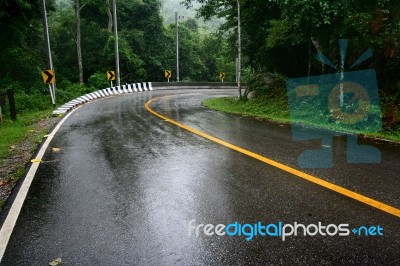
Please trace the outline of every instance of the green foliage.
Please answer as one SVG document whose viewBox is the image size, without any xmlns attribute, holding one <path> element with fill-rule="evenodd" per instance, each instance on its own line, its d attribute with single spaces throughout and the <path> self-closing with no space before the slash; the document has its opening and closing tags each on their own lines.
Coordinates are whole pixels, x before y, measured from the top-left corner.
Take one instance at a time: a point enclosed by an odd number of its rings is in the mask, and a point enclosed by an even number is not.
<svg viewBox="0 0 400 266">
<path fill-rule="evenodd" d="M 229 113 L 237 115 L 246 116 L 251 116 L 274 121 L 281 122 L 289 122 L 290 117 L 289 114 L 287 102 L 284 98 L 276 99 L 271 99 L 264 96 L 251 101 L 247 101 L 239 100 L 233 97 L 223 98 L 213 98 L 203 101 L 204 105 L 212 109 Z"/>
<path fill-rule="evenodd" d="M 36 111 L 19 115 L 18 116 L 16 121 L 9 120 L 7 116 L 4 122 L 0 126 L 0 162 L 4 158 L 10 155 L 10 151 L 9 149 L 10 145 L 15 145 L 23 140 L 29 135 L 30 125 L 42 119 L 51 115 L 51 113 L 48 109 L 47 111 Z M 31 139 L 34 142 L 40 139 Z M 40 138 L 43 136 L 41 134 Z"/>
<path fill-rule="evenodd" d="M 0 2 L 0 30 L 2 33 L 0 36 L 0 79 L 7 75 L 13 81 L 18 81 L 29 87 L 33 85 L 38 77 L 37 75 L 43 63 L 41 56 L 43 50 L 41 45 L 42 41 L 41 37 L 43 32 L 41 28 L 40 19 L 41 15 L 40 10 L 40 5 L 41 1 L 37 0 L 30 1 L 22 0 L 17 1 L 11 0 L 4 0 Z M 8 86 L 11 84 L 3 84 L 3 86 Z"/>
<path fill-rule="evenodd" d="M 46 97 L 45 95 L 40 93 L 28 94 L 20 92 L 19 92 L 15 94 L 15 98 L 17 110 L 17 112 L 21 113 L 25 112 L 40 111 L 48 109 L 51 105 L 51 102 L 50 97 Z"/>
<path fill-rule="evenodd" d="M 243 52 L 245 60 L 244 69 L 248 66 L 260 73 L 278 73 L 283 76 L 290 77 L 301 77 L 325 74 L 336 71 L 325 66 L 315 59 L 315 55 L 319 50 L 336 65 L 340 65 L 340 54 L 337 39 L 349 39 L 345 65 L 345 71 L 350 71 L 349 67 L 370 47 L 373 51 L 373 58 L 366 61 L 350 70 L 376 69 L 383 111 L 383 121 L 385 129 L 398 128 L 398 112 L 400 89 L 400 77 L 397 72 L 400 67 L 400 2 L 392 0 L 341 0 L 337 1 L 323 0 L 271 0 L 267 1 L 259 0 L 254 1 L 240 0 L 241 7 L 242 37 Z M 227 35 L 232 52 L 236 50 L 237 28 L 237 14 L 236 1 L 232 0 L 217 1 L 207 0 L 198 0 L 201 6 L 198 10 L 198 14 L 206 19 L 216 16 L 225 18 L 226 22 L 221 28 Z M 249 80 L 248 84 L 261 95 L 275 92 L 270 95 L 286 93 L 284 89 L 275 91 L 264 83 L 264 74 L 256 74 L 255 78 Z M 191 0 L 184 0 L 185 5 L 189 6 L 195 1 Z"/>
<path fill-rule="evenodd" d="M 57 9 L 57 12 L 52 12 L 50 18 L 51 27 L 50 28 L 51 44 L 53 59 L 53 63 L 56 69 L 57 82 L 68 80 L 72 82 L 78 82 L 78 71 L 76 47 L 75 43 L 76 39 L 75 35 L 76 29 L 74 9 L 70 8 Z M 42 51 L 42 56 L 45 56 Z"/>
<path fill-rule="evenodd" d="M 392 99 L 382 104 L 387 121 L 396 121 L 396 112 L 391 112 L 400 99 L 400 77 L 397 72 L 400 67 L 400 2 L 392 0 L 313 0 L 309 1 L 299 0 L 240 0 L 241 10 L 243 58 L 242 62 L 243 80 L 261 95 L 280 95 L 284 92 L 283 77 L 300 77 L 330 73 L 334 70 L 322 65 L 314 57 L 317 50 L 322 51 L 335 65 L 340 62 L 337 38 L 350 38 L 347 54 L 346 69 L 367 49 L 371 48 L 374 53 L 373 59 L 365 62 L 352 70 L 371 68 L 377 70 L 380 96 Z M 82 47 L 84 81 L 88 87 L 71 85 L 79 81 L 76 45 L 76 22 L 74 0 L 56 0 L 48 2 L 50 36 L 57 81 L 57 102 L 65 101 L 78 94 L 109 85 L 104 77 L 106 70 L 115 70 L 114 37 L 109 25 L 112 1 L 101 0 L 81 1 L 81 17 Z M 21 0 L 17 1 L 3 0 L 0 5 L 0 31 L 13 33 L 0 35 L 0 81 L 3 89 L 13 87 L 23 105 L 19 110 L 26 111 L 32 108 L 44 108 L 49 102 L 48 88 L 41 83 L 40 71 L 47 68 L 44 52 L 43 31 L 39 0 Z M 167 10 L 177 6 L 177 2 L 152 0 L 118 0 L 117 5 L 121 78 L 122 83 L 145 81 L 164 81 L 163 71 L 171 68 L 176 79 L 175 28 L 174 20 L 169 19 L 172 24 L 164 26 L 161 11 L 161 4 L 171 17 L 174 13 Z M 237 0 L 214 1 L 210 0 L 183 0 L 186 6 L 196 5 L 199 15 L 206 19 L 223 18 L 224 22 L 218 32 L 211 33 L 204 30 L 204 24 L 187 17 L 179 22 L 180 71 L 181 81 L 219 81 L 218 72 L 225 72 L 227 81 L 235 81 L 235 69 L 237 29 Z M 265 84 L 265 78 L 274 80 L 280 86 L 271 87 Z M 30 96 L 25 98 L 22 93 Z"/>
<path fill-rule="evenodd" d="M 266 38 L 266 42 L 267 48 L 271 49 L 278 46 L 283 46 L 288 43 L 294 44 L 298 44 L 301 42 L 301 38 L 294 34 L 290 34 L 292 29 L 291 30 L 291 26 L 289 22 L 285 20 L 271 20 L 270 23 L 270 28 L 266 31 L 268 31 L 268 37 Z"/>
<path fill-rule="evenodd" d="M 286 95 L 286 82 L 287 78 L 277 73 L 252 73 L 247 82 L 247 86 L 248 86 L 250 91 L 256 91 L 256 96 L 267 96 L 270 98 L 284 98 Z"/>
<path fill-rule="evenodd" d="M 201 58 L 204 65 L 205 74 L 205 81 L 219 81 L 219 72 L 225 72 L 225 80 L 223 81 L 234 82 L 236 79 L 236 75 L 235 56 L 231 53 L 228 41 L 219 33 L 215 33 L 207 35 L 203 40 L 202 45 L 202 51 Z"/>
<path fill-rule="evenodd" d="M 89 86 L 94 88 L 97 90 L 109 87 L 110 83 L 109 82 L 106 78 L 106 73 L 100 72 L 96 72 L 98 73 L 95 73 L 89 77 L 88 84 Z"/>
<path fill-rule="evenodd" d="M 134 53 L 131 47 L 126 39 L 125 40 L 124 32 L 121 32 L 119 39 L 119 53 L 120 59 L 121 81 L 122 83 L 127 82 L 141 81 L 146 79 L 146 71 L 143 67 L 144 63 L 138 55 Z M 106 65 L 111 65 L 115 62 L 114 53 L 114 36 L 110 36 L 102 52 L 106 60 Z M 114 69 L 112 66 L 108 69 Z"/>
<path fill-rule="evenodd" d="M 286 97 L 278 97 L 262 96 L 250 101 L 239 100 L 235 97 L 223 98 L 212 98 L 204 100 L 203 103 L 206 107 L 219 111 L 241 116 L 248 116 L 260 119 L 265 119 L 280 123 L 299 123 L 319 128 L 323 128 L 333 130 L 344 130 L 340 125 L 332 123 L 321 123 L 320 120 L 326 120 L 325 115 L 327 114 L 316 112 L 316 110 L 319 110 L 318 106 L 314 109 L 305 108 L 299 111 L 303 113 L 305 118 L 313 117 L 313 120 L 307 119 L 300 119 L 296 121 L 292 121 L 290 117 L 288 105 Z M 398 141 L 400 140 L 400 134 L 396 131 L 369 132 L 368 128 L 363 131 L 357 131 L 357 133 L 363 134 L 369 136 Z"/>
<path fill-rule="evenodd" d="M 78 62 L 76 42 L 76 12 L 73 0 L 56 0 L 47 2 L 50 39 L 57 84 L 57 102 L 65 101 L 82 92 L 96 88 L 97 89 L 109 85 L 104 76 L 107 70 L 115 70 L 114 35 L 109 27 L 112 1 L 101 0 L 81 1 L 80 15 L 81 19 L 82 52 L 84 81 L 90 89 L 72 85 L 79 82 Z M 0 80 L 4 88 L 11 87 L 16 91 L 20 105 L 19 110 L 24 112 L 34 108 L 40 110 L 47 106 L 49 98 L 47 87 L 42 84 L 40 72 L 48 68 L 44 51 L 43 29 L 41 19 L 41 0 L 25 1 L 27 0 L 15 1 L 3 0 L 0 5 L 0 29 L 4 32 L 12 32 L 13 34 L 3 34 L 0 38 Z M 175 29 L 174 25 L 164 27 L 160 11 L 161 1 L 119 0 L 117 4 L 121 82 L 126 83 L 145 81 L 164 81 L 163 73 L 164 69 L 172 69 L 175 74 Z M 235 79 L 234 55 L 230 54 L 230 47 L 225 38 L 205 32 L 193 18 L 180 23 L 180 64 L 182 80 L 201 81 L 217 81 L 219 71 L 225 71 L 228 81 Z"/>
<path fill-rule="evenodd" d="M 180 75 L 181 80 L 186 81 L 219 81 L 219 72 L 226 72 L 226 77 L 225 81 L 235 81 L 235 59 L 229 52 L 229 43 L 217 33 L 204 35 L 200 33 L 200 30 L 194 20 L 190 19 L 180 23 L 179 27 Z M 172 55 L 169 60 L 165 64 L 167 69 L 172 69 L 174 78 L 176 73 L 176 63 L 174 46 L 175 32 L 175 25 L 171 25 L 166 28 L 168 37 L 171 42 L 172 49 L 168 48 L 169 54 Z"/>
<path fill-rule="evenodd" d="M 97 90 L 98 89 L 92 87 L 88 87 L 85 85 L 83 85 L 75 83 L 74 84 L 70 84 L 65 87 L 58 86 L 56 90 L 56 98 L 57 104 L 62 104 L 67 102 L 78 97 L 93 91 Z"/>
<path fill-rule="evenodd" d="M 38 85 L 38 86 L 30 88 L 29 92 L 17 87 L 13 87 L 15 94 L 15 99 L 17 112 L 17 116 L 22 114 L 40 111 L 50 110 L 53 108 L 49 91 L 49 87 L 42 85 Z M 93 91 L 98 89 L 91 87 L 87 87 L 86 85 L 74 84 L 67 81 L 59 84 L 56 88 L 56 104 L 61 105 L 69 101 L 85 94 Z M 8 116 L 9 110 L 9 105 L 7 100 L 2 112 Z M 0 92 L 5 92 L 5 90 L 1 90 Z"/>
</svg>

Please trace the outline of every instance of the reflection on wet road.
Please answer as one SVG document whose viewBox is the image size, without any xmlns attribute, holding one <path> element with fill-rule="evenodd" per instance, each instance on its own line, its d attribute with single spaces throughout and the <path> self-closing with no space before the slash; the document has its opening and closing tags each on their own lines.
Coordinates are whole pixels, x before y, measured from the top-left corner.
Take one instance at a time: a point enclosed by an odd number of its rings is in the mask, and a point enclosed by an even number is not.
<svg viewBox="0 0 400 266">
<path fill-rule="evenodd" d="M 3 259 L 2 265 L 46 265 L 55 258 L 60 258 L 68 265 L 168 265 L 172 264 L 197 265 L 288 264 L 394 264 L 399 263 L 400 223 L 398 218 L 323 188 L 186 131 L 156 117 L 145 110 L 144 105 L 149 99 L 170 94 L 177 94 L 152 103 L 152 108 L 161 114 L 189 126 L 292 167 L 297 167 L 298 154 L 315 143 L 300 143 L 292 141 L 290 127 L 228 115 L 203 108 L 201 101 L 206 98 L 234 95 L 234 91 L 211 90 L 183 91 L 142 93 L 97 101 L 78 109 L 64 124 L 51 143 L 35 178 Z M 335 166 L 331 169 L 315 169 L 308 172 L 326 180 L 396 207 L 400 207 L 398 174 L 399 170 L 400 148 L 392 144 L 374 143 L 382 152 L 382 163 L 378 165 L 349 165 L 341 158 L 345 150 L 342 138 L 335 141 Z M 357 236 L 352 233 L 348 236 L 293 236 L 284 241 L 280 237 L 258 236 L 247 242 L 244 237 L 188 235 L 188 224 L 192 219 L 198 224 L 256 223 L 260 221 L 264 223 L 341 224 L 349 224 L 351 229 L 362 225 L 383 227 L 385 236 Z M 60 147 L 61 153 L 51 153 L 51 147 Z"/>
</svg>

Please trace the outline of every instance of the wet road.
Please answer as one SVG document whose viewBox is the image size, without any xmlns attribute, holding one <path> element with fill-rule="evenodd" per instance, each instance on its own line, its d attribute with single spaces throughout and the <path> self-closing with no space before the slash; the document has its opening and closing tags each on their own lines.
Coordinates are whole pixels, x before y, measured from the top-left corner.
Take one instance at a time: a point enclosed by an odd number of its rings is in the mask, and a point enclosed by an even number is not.
<svg viewBox="0 0 400 266">
<path fill-rule="evenodd" d="M 303 151 L 318 144 L 313 142 L 301 143 L 293 141 L 289 126 L 232 116 L 206 109 L 200 104 L 204 98 L 234 95 L 235 91 L 219 90 L 153 92 L 119 96 L 93 102 L 78 109 L 67 119 L 49 146 L 33 182 L 2 261 L 1 265 L 46 265 L 55 258 L 61 258 L 66 265 L 206 265 L 281 264 L 363 264 L 400 265 L 400 218 L 317 185 L 182 129 L 149 113 L 143 106 L 152 98 L 169 95 L 151 102 L 151 108 L 160 114 L 208 134 L 298 169 L 297 157 Z M 334 167 L 330 169 L 313 169 L 306 172 L 338 185 L 398 208 L 400 207 L 400 183 L 399 176 L 400 146 L 383 142 L 371 143 L 382 151 L 381 164 L 347 164 L 344 157 L 345 145 L 343 138 L 336 138 L 334 144 Z M 256 236 L 249 242 L 242 236 L 206 236 L 203 232 L 196 238 L 194 229 L 188 236 L 189 221 L 194 220 L 193 225 L 206 224 L 256 223 L 317 224 L 349 224 L 349 229 L 380 225 L 385 236 L 358 236 L 352 233 L 347 236 L 289 236 L 284 242 L 280 236 Z M 62 149 L 59 153 L 52 152 L 53 146 Z"/>
</svg>

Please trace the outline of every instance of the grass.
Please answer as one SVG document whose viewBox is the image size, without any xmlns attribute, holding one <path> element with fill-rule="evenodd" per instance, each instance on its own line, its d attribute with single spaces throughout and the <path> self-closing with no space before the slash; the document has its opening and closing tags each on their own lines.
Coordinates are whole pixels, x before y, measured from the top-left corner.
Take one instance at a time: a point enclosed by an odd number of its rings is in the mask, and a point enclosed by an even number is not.
<svg viewBox="0 0 400 266">
<path fill-rule="evenodd" d="M 325 123 L 323 124 L 318 121 L 304 120 L 291 121 L 287 100 L 282 98 L 260 97 L 247 101 L 243 100 L 239 100 L 235 97 L 230 97 L 226 98 L 212 98 L 204 100 L 202 104 L 211 109 L 236 115 L 253 117 L 261 119 L 264 119 L 280 123 L 296 123 L 314 127 L 338 131 L 349 131 L 337 124 L 333 123 Z M 363 132 L 362 130 L 358 130 L 351 133 L 354 133 L 364 135 L 370 137 L 400 142 L 400 131 L 390 131 L 368 132 Z"/>
<path fill-rule="evenodd" d="M 13 156 L 10 146 L 16 145 L 24 141 L 28 142 L 29 147 L 32 147 L 30 151 L 31 153 L 36 148 L 35 144 L 40 142 L 46 133 L 46 129 L 32 125 L 41 120 L 50 116 L 51 116 L 52 110 L 48 110 L 44 111 L 36 111 L 29 113 L 18 114 L 16 122 L 6 118 L 0 126 L 0 165 L 4 163 L 4 159 Z M 16 167 L 16 169 L 7 175 L 2 177 L 3 181 L 14 183 L 25 174 L 25 162 L 21 162 L 12 167 Z M 7 199 L 0 199 L 0 212 L 6 203 Z"/>
<path fill-rule="evenodd" d="M 213 98 L 204 100 L 203 103 L 205 106 L 211 109 L 228 113 L 236 115 L 256 117 L 259 118 L 271 120 L 277 122 L 281 122 L 288 123 L 290 120 L 290 116 L 286 100 L 268 100 L 265 98 L 257 98 L 253 100 L 249 101 L 238 100 L 236 97 L 228 97 L 226 98 Z"/>
<path fill-rule="evenodd" d="M 51 110 L 44 111 L 39 111 L 18 115 L 16 121 L 12 121 L 6 118 L 1 125 L 0 123 L 0 162 L 11 155 L 10 146 L 17 144 L 26 139 L 33 134 L 31 134 L 33 130 L 37 131 L 38 130 L 37 128 L 33 129 L 32 124 L 39 121 L 44 118 L 51 116 Z M 30 141 L 35 142 L 40 140 L 40 136 L 36 136 L 30 139 Z M 42 133 L 45 134 L 44 130 Z"/>
</svg>

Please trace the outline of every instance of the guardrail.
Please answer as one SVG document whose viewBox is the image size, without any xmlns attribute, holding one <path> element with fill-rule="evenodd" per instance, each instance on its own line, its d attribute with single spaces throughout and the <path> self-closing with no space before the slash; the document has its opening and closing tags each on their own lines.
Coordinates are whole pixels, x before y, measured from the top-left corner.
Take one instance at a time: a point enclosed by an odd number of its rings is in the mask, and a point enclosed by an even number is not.
<svg viewBox="0 0 400 266">
<path fill-rule="evenodd" d="M 197 83 L 191 82 L 153 82 L 153 87 L 155 87 L 160 90 L 165 90 L 182 89 L 186 88 L 191 89 L 191 88 L 196 89 L 211 89 L 215 88 L 222 89 L 232 89 L 237 88 L 237 83 L 225 82 L 226 83 L 218 82 L 195 82 Z"/>
<path fill-rule="evenodd" d="M 100 90 L 84 95 L 72 100 L 53 111 L 53 115 L 57 115 L 64 114 L 68 112 L 77 106 L 96 99 L 101 98 L 107 97 L 115 95 L 128 94 L 138 92 L 143 92 L 157 90 L 165 90 L 188 89 L 211 89 L 215 88 L 222 89 L 233 89 L 237 88 L 237 83 L 206 82 L 195 83 L 191 82 L 144 82 L 142 83 L 137 83 L 129 84 L 113 87 L 108 88 Z"/>
</svg>

